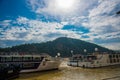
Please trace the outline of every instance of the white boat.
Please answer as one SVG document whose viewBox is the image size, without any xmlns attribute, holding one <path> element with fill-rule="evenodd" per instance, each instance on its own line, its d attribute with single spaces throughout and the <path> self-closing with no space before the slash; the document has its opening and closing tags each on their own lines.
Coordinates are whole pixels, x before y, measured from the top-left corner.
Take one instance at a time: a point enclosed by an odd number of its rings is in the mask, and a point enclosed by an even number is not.
<svg viewBox="0 0 120 80">
<path fill-rule="evenodd" d="M 72 59 L 71 57 L 70 59 L 68 63 L 66 63 L 70 66 L 73 66 L 87 68 L 104 67 L 103 66 L 119 65 L 120 65 L 120 53 L 101 53 L 95 52 L 97 53 L 93 53 L 92 55 L 83 55 L 77 54 L 79 55 L 73 55 Z"/>
<path fill-rule="evenodd" d="M 0 64 L 8 64 L 6 65 L 11 66 L 16 65 L 20 67 L 21 71 L 19 72 L 34 72 L 38 71 L 49 70 L 58 69 L 61 63 L 61 58 L 59 57 L 52 57 L 46 54 L 41 54 L 43 55 L 0 55 Z"/>
</svg>

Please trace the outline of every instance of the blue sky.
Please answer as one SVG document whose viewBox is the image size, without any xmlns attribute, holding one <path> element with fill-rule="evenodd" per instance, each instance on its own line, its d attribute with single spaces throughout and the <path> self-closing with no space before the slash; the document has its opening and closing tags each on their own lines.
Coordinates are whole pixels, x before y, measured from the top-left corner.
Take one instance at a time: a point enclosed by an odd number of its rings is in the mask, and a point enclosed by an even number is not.
<svg viewBox="0 0 120 80">
<path fill-rule="evenodd" d="M 120 50 L 120 14 L 116 14 L 116 12 L 120 11 L 120 0 L 89 0 L 91 1 L 85 0 L 0 0 L 0 47 L 6 47 L 27 43 L 38 43 L 42 42 L 51 41 L 59 37 L 69 37 L 87 41 L 90 42 L 95 43 L 113 50 Z"/>
</svg>

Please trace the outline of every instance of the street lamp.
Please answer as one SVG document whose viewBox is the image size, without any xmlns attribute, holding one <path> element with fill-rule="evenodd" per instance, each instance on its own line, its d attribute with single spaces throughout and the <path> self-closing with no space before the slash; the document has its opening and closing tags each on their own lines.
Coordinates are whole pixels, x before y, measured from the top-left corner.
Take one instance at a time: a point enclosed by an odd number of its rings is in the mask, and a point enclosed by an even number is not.
<svg viewBox="0 0 120 80">
<path fill-rule="evenodd" d="M 71 50 L 71 53 L 73 57 L 73 50 Z"/>
<path fill-rule="evenodd" d="M 84 49 L 84 53 L 88 52 L 86 51 L 88 50 Z"/>
<path fill-rule="evenodd" d="M 98 48 L 95 48 L 96 53 L 98 50 Z"/>
<path fill-rule="evenodd" d="M 57 53 L 57 56 L 60 57 L 60 53 Z"/>
<path fill-rule="evenodd" d="M 84 51 L 85 55 L 87 51 L 85 48 Z"/>
</svg>

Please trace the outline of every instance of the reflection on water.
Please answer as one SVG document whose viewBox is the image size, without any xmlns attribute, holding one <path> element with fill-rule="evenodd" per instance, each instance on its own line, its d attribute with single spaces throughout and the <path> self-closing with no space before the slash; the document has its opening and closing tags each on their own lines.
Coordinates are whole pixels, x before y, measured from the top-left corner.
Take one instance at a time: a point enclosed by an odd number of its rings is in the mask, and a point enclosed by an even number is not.
<svg viewBox="0 0 120 80">
<path fill-rule="evenodd" d="M 120 66 L 114 66 L 101 68 L 93 69 L 85 69 L 77 67 L 70 67 L 65 64 L 63 64 L 60 69 L 61 70 L 48 71 L 44 72 L 30 73 L 24 74 L 20 74 L 20 77 L 15 80 L 120 80 Z"/>
</svg>

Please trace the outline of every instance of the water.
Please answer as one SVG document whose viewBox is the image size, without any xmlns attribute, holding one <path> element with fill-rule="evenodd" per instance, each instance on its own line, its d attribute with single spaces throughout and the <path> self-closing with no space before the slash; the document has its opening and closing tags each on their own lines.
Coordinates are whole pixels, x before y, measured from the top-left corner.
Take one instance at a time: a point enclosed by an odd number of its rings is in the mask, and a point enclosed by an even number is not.
<svg viewBox="0 0 120 80">
<path fill-rule="evenodd" d="M 63 63 L 60 68 L 59 70 L 49 71 L 44 72 L 30 73 L 25 74 L 24 72 L 24 74 L 20 74 L 20 77 L 15 80 L 120 80 L 120 66 L 114 66 L 101 68 L 93 69 L 85 69 L 77 67 L 70 67 L 65 64 L 67 63 Z"/>
</svg>

